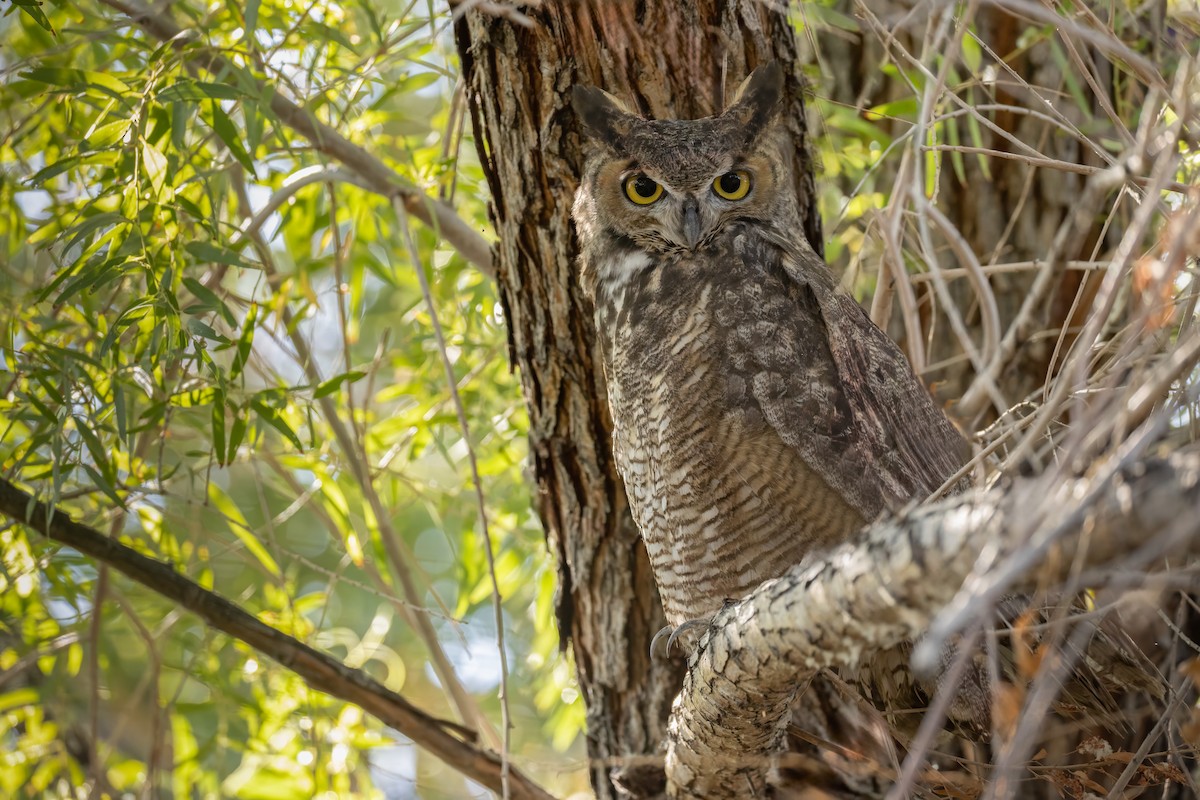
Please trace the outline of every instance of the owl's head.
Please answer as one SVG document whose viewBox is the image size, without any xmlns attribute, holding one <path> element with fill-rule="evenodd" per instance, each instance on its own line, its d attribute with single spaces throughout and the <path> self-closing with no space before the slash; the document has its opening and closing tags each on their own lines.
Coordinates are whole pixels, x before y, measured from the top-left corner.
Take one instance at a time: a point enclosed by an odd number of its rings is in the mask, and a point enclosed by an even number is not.
<svg viewBox="0 0 1200 800">
<path fill-rule="evenodd" d="M 718 116 L 694 120 L 649 120 L 628 112 L 612 96 L 594 87 L 575 86 L 573 104 L 587 142 L 587 160 L 573 212 L 590 269 L 605 269 L 587 250 L 606 243 L 647 254 L 696 253 L 711 245 L 734 222 L 774 225 L 795 216 L 789 160 L 780 156 L 779 137 L 772 135 L 783 90 L 783 71 L 775 61 L 756 69 L 742 84 L 730 106 Z M 793 209 L 784 208 L 790 198 Z"/>
</svg>

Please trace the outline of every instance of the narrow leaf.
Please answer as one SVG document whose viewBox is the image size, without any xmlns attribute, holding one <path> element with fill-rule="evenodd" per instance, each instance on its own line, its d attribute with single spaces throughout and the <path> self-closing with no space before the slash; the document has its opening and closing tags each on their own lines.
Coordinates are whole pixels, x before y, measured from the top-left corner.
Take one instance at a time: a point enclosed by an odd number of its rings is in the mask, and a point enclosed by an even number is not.
<svg viewBox="0 0 1200 800">
<path fill-rule="evenodd" d="M 207 242 L 190 242 L 185 245 L 186 251 L 202 262 L 220 263 L 247 269 L 257 269 L 258 267 L 245 261 L 235 251 Z"/>
<path fill-rule="evenodd" d="M 230 530 L 267 571 L 275 576 L 280 576 L 280 571 L 278 565 L 250 528 L 245 518 L 230 496 L 213 481 L 209 481 L 209 500 L 226 518 Z"/>
<path fill-rule="evenodd" d="M 20 74 L 23 78 L 43 83 L 76 89 L 82 86 L 87 86 L 99 88 L 118 97 L 130 93 L 131 89 L 128 85 L 111 75 L 99 72 L 62 68 L 36 68 Z"/>
<path fill-rule="evenodd" d="M 164 154 L 148 142 L 144 142 L 142 148 L 143 166 L 156 194 L 161 192 L 166 180 L 168 168 L 168 162 Z"/>
<path fill-rule="evenodd" d="M 303 451 L 304 447 L 298 436 L 282 417 L 278 410 L 266 405 L 255 399 L 251 404 L 261 419 L 287 438 L 298 450 Z"/>
<path fill-rule="evenodd" d="M 257 178 L 252 159 L 242 144 L 236 127 L 230 118 L 220 107 L 217 103 L 213 102 L 211 107 L 212 115 L 212 126 L 214 131 L 237 161 L 249 172 Z"/>
<path fill-rule="evenodd" d="M 356 381 L 365 376 L 366 373 L 359 371 L 351 371 L 331 378 L 323 382 L 319 385 L 314 393 L 314 398 L 320 398 L 333 393 L 344 383 Z"/>
<path fill-rule="evenodd" d="M 230 380 L 235 380 L 242 372 L 247 362 L 251 352 L 259 305 L 252 303 L 248 309 L 241 333 L 237 342 L 236 353 L 231 367 Z"/>
</svg>

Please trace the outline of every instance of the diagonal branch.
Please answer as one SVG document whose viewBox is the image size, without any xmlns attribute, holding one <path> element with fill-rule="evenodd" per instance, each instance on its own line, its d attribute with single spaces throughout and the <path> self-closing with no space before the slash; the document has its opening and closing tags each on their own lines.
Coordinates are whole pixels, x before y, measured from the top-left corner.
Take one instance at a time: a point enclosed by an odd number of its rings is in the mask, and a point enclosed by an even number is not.
<svg viewBox="0 0 1200 800">
<path fill-rule="evenodd" d="M 875 653 L 920 637 L 980 563 L 992 563 L 997 548 L 1015 548 L 1014 533 L 1026 529 L 1030 507 L 1052 509 L 1038 524 L 1039 531 L 1061 528 L 1062 534 L 1032 571 L 1016 578 L 1009 588 L 1016 591 L 1070 579 L 1074 569 L 1099 566 L 1134 553 L 1142 561 L 1200 551 L 1200 452 L 1138 462 L 1121 471 L 1104 492 L 1096 493 L 1096 478 L 1065 481 L 1050 489 L 1038 480 L 962 495 L 871 526 L 856 541 L 807 558 L 781 578 L 764 584 L 748 598 L 721 611 L 700 642 L 672 712 L 666 760 L 667 777 L 678 798 L 737 798 L 764 789 L 797 685 L 817 670 L 853 668 Z M 1066 527 L 1059 523 L 1078 517 L 1078 525 Z M 1079 506 L 1089 496 L 1091 507 Z"/>
<path fill-rule="evenodd" d="M 406 212 L 431 228 L 488 277 L 495 278 L 491 247 L 487 241 L 458 216 L 452 207 L 419 191 L 377 157 L 352 142 L 332 127 L 318 120 L 313 113 L 288 99 L 278 91 L 260 91 L 260 96 L 270 96 L 270 108 L 285 123 L 313 144 L 316 150 L 339 161 L 358 176 L 367 187 L 385 196 L 398 196 L 403 202 Z M 186 44 L 194 46 L 183 54 L 189 64 L 217 74 L 242 72 L 214 49 L 194 45 L 195 33 L 183 29 L 170 17 L 135 0 L 99 0 L 104 4 L 126 15 L 150 35 L 181 50 Z M 267 88 L 261 81 L 255 81 L 261 90 Z"/>
<path fill-rule="evenodd" d="M 116 569 L 134 581 L 187 608 L 212 627 L 244 643 L 299 675 L 310 687 L 356 705 L 404 735 L 464 775 L 496 792 L 502 791 L 500 759 L 463 738 L 472 735 L 456 725 L 432 717 L 358 669 L 354 669 L 264 623 L 239 606 L 176 572 L 171 565 L 151 558 L 95 530 L 72 520 L 64 510 L 46 505 L 0 477 L 0 512 L 53 539 Z M 532 800 L 550 800 L 552 796 L 510 765 L 507 780 L 511 797 Z"/>
</svg>

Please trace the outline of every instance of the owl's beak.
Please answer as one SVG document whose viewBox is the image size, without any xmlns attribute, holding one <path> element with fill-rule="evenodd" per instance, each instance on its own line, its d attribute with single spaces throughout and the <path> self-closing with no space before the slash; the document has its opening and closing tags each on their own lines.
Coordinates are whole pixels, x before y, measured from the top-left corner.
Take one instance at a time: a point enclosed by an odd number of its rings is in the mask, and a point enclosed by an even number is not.
<svg viewBox="0 0 1200 800">
<path fill-rule="evenodd" d="M 688 199 L 684 202 L 682 226 L 684 237 L 689 248 L 694 248 L 701 238 L 701 225 L 697 200 Z"/>
</svg>

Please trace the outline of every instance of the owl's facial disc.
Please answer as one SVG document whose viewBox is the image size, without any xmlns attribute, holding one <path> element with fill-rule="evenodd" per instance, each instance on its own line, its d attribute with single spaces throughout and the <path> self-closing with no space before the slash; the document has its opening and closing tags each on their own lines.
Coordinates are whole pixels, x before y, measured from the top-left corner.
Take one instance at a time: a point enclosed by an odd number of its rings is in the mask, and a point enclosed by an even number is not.
<svg viewBox="0 0 1200 800">
<path fill-rule="evenodd" d="M 652 238 L 646 245 L 654 249 L 654 238 L 668 249 L 694 252 L 711 241 L 711 237 L 729 218 L 757 211 L 755 176 L 758 166 L 755 158 L 730 160 L 727 155 L 714 160 L 694 159 L 687 165 L 675 164 L 670 182 L 663 176 L 666 172 L 653 164 L 632 162 L 608 186 L 616 203 L 624 207 L 627 218 L 639 220 L 636 225 Z"/>
</svg>

